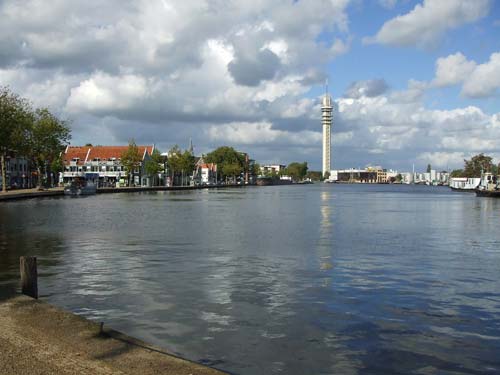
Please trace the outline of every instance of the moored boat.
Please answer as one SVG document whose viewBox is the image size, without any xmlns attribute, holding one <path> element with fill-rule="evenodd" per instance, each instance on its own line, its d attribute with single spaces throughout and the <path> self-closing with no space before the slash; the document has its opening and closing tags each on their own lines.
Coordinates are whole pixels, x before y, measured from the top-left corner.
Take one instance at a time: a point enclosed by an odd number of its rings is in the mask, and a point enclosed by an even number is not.
<svg viewBox="0 0 500 375">
<path fill-rule="evenodd" d="M 87 180 L 82 177 L 76 177 L 69 185 L 65 186 L 64 191 L 65 195 L 73 196 L 90 195 L 96 194 L 97 190 L 97 186 L 91 180 Z"/>
<path fill-rule="evenodd" d="M 449 182 L 449 186 L 452 190 L 457 191 L 463 191 L 474 192 L 479 186 L 481 182 L 481 178 L 475 178 L 457 177 L 459 178 L 454 177 L 456 178 L 451 178 Z"/>
<path fill-rule="evenodd" d="M 478 187 L 475 191 L 477 196 L 486 197 L 493 197 L 500 198 L 500 189 L 498 181 L 497 176 L 490 173 L 484 173 L 481 179 L 481 181 Z"/>
</svg>

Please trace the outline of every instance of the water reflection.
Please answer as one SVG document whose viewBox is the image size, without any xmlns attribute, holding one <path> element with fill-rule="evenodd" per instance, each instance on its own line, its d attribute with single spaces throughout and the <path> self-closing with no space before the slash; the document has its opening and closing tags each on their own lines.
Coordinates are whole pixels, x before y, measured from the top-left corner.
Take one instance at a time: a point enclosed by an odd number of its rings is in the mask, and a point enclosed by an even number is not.
<svg viewBox="0 0 500 375">
<path fill-rule="evenodd" d="M 500 368 L 500 282 L 498 278 L 500 234 L 498 227 L 500 202 L 432 187 L 382 186 L 315 185 L 265 188 L 147 194 L 119 194 L 81 199 L 52 199 L 0 205 L 0 291 L 17 288 L 19 255 L 38 255 L 42 262 L 40 289 L 46 300 L 193 359 L 240 374 L 401 373 L 495 373 Z"/>
</svg>

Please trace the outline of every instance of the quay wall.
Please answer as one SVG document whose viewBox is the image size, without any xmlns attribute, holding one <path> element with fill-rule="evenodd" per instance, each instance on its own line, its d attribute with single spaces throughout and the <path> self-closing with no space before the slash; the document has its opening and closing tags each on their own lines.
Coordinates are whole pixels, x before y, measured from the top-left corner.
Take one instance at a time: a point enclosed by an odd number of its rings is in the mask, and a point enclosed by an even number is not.
<svg viewBox="0 0 500 375">
<path fill-rule="evenodd" d="M 130 187 L 108 188 L 101 188 L 97 189 L 97 194 L 124 193 L 142 192 L 165 191 L 173 191 L 192 190 L 209 189 L 232 188 L 241 188 L 248 185 L 242 185 L 232 184 L 230 185 L 193 186 L 178 186 L 168 187 L 164 186 L 148 187 Z M 46 197 L 61 196 L 65 194 L 63 188 L 56 188 L 47 190 L 40 191 L 32 189 L 30 190 L 17 190 L 9 191 L 6 193 L 0 193 L 0 202 L 7 201 L 40 198 Z"/>
<path fill-rule="evenodd" d="M 180 358 L 176 355 L 107 327 L 106 323 L 94 322 L 41 301 L 25 296 L 15 296 L 0 302 L 0 374 L 81 374 L 86 375 L 103 374 L 139 374 L 143 375 L 168 374 L 221 375 L 225 372 Z"/>
</svg>

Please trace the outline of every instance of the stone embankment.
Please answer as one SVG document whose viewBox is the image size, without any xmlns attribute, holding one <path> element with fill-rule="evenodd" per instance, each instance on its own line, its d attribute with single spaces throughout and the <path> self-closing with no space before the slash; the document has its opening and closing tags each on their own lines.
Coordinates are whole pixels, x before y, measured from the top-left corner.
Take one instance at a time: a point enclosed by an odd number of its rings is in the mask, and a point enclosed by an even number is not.
<svg viewBox="0 0 500 375">
<path fill-rule="evenodd" d="M 248 185 L 213 185 L 209 186 L 181 186 L 167 187 L 163 186 L 153 187 L 129 187 L 107 188 L 99 188 L 96 194 L 115 193 L 149 192 L 158 191 L 169 191 L 192 190 L 206 189 L 223 188 L 231 188 L 247 186 Z M 65 194 L 63 188 L 53 188 L 48 190 L 26 189 L 14 190 L 6 192 L 7 193 L 0 192 L 0 201 L 6 201 L 27 199 L 36 198 L 56 196 L 61 196 Z"/>
<path fill-rule="evenodd" d="M 53 374 L 57 375 L 62 374 L 131 374 L 222 375 L 223 372 L 182 359 L 146 343 L 83 318 L 27 296 L 17 296 L 0 302 L 0 374 Z"/>
</svg>

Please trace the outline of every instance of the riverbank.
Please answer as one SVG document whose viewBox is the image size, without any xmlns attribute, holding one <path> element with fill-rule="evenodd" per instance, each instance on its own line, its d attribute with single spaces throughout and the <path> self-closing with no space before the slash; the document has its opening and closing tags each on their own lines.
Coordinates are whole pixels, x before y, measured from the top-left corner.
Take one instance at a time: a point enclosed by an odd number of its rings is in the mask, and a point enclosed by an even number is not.
<svg viewBox="0 0 500 375">
<path fill-rule="evenodd" d="M 33 189 L 22 189 L 12 190 L 5 192 L 0 192 L 0 201 L 17 200 L 44 197 L 56 196 L 64 194 L 63 188 L 55 188 L 44 190 L 39 190 L 35 188 Z"/>
<path fill-rule="evenodd" d="M 164 186 L 148 187 L 139 187 L 99 188 L 96 194 L 123 193 L 143 192 L 166 191 L 197 190 L 202 189 L 228 188 L 243 187 L 248 185 L 230 184 L 226 185 L 196 186 L 178 186 L 168 187 Z M 5 193 L 0 192 L 0 201 L 7 201 L 28 199 L 45 197 L 60 196 L 64 195 L 64 188 L 55 188 L 44 190 L 30 189 L 12 190 Z"/>
<path fill-rule="evenodd" d="M 223 372 L 181 359 L 163 350 L 104 326 L 101 332 L 100 325 L 40 301 L 24 296 L 17 296 L 0 303 L 0 374 L 139 374 L 146 375 L 150 374 L 223 375 Z"/>
</svg>

